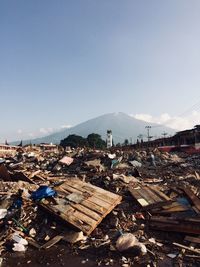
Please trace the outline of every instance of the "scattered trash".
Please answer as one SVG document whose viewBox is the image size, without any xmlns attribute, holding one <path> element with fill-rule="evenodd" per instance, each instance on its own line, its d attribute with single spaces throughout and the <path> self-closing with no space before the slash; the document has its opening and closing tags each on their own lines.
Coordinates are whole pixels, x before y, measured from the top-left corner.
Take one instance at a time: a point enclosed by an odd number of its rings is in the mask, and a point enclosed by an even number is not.
<svg viewBox="0 0 200 267">
<path fill-rule="evenodd" d="M 7 209 L 0 209 L 0 219 L 6 218 L 4 217 L 6 216 L 8 212 Z"/>
<path fill-rule="evenodd" d="M 85 237 L 82 231 L 78 232 L 71 231 L 67 233 L 63 236 L 63 240 L 64 240 L 68 242 L 73 244 L 78 242 L 80 241 L 84 241 L 88 238 L 87 237 L 86 235 Z"/>
<path fill-rule="evenodd" d="M 86 265 L 90 264 L 90 252 L 94 253 L 99 266 L 111 266 L 119 263 L 124 267 L 137 265 L 146 266 L 157 266 L 159 260 L 170 261 L 175 264 L 177 260 L 184 260 L 190 263 L 194 262 L 200 265 L 200 177 L 199 179 L 200 154 L 190 155 L 182 152 L 172 153 L 162 152 L 157 149 L 135 150 L 131 147 L 114 148 L 104 151 L 83 148 L 60 150 L 58 146 L 49 145 L 33 146 L 20 147 L 20 151 L 16 148 L 12 155 L 5 154 L 0 160 L 0 214 L 1 236 L 0 245 L 2 256 L 8 250 L 15 252 L 24 252 L 31 247 L 35 250 L 46 250 L 55 247 L 66 246 L 66 250 L 70 248 L 78 255 L 84 253 L 81 263 Z M 26 258 L 26 264 L 32 264 L 34 260 Z M 22 255 L 26 257 L 26 253 Z"/>
<path fill-rule="evenodd" d="M 138 241 L 136 237 L 133 234 L 129 233 L 124 233 L 126 234 L 122 234 L 118 239 L 116 243 L 116 247 L 120 252 L 128 250 L 128 249 L 137 245 L 138 245 Z"/>
<path fill-rule="evenodd" d="M 28 245 L 28 241 L 23 238 L 16 233 L 14 233 L 12 237 L 12 240 L 19 244 L 21 244 L 25 246 Z"/>
<path fill-rule="evenodd" d="M 26 246 L 25 248 L 25 245 L 18 243 L 14 243 L 13 246 L 12 250 L 16 252 L 25 252 L 27 248 Z"/>
<path fill-rule="evenodd" d="M 60 160 L 58 161 L 62 164 L 64 164 L 68 166 L 72 164 L 74 160 L 72 160 L 74 159 L 66 156 L 64 157 Z"/>
<path fill-rule="evenodd" d="M 174 254 L 170 253 L 172 254 L 167 254 L 167 256 L 173 259 L 177 257 L 177 254 Z"/>
</svg>

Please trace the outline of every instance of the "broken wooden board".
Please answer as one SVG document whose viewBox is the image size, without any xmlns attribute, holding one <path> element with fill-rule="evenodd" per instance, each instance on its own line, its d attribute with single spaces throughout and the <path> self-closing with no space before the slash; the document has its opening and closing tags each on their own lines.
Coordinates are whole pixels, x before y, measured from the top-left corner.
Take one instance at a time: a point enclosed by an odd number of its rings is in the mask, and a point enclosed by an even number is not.
<svg viewBox="0 0 200 267">
<path fill-rule="evenodd" d="M 53 203 L 45 199 L 41 204 L 41 206 L 52 214 L 59 217 L 61 219 L 82 231 L 87 235 L 88 235 L 92 232 L 108 213 L 110 213 L 114 208 L 117 205 L 121 202 L 122 197 L 120 196 L 85 182 L 83 182 L 76 178 L 71 178 L 62 184 L 54 188 L 54 189 L 58 194 Z"/>
<path fill-rule="evenodd" d="M 147 209 L 149 210 L 150 209 L 151 214 L 170 214 L 176 212 L 186 211 L 190 209 L 190 207 L 184 205 L 176 201 L 165 201 L 167 202 L 163 202 L 157 203 L 160 205 L 156 205 L 155 203 L 155 207 L 152 207 L 151 205 L 146 208 Z"/>
<path fill-rule="evenodd" d="M 31 190 L 29 191 L 34 191 L 38 189 L 38 185 L 28 183 L 28 182 L 21 181 L 15 182 L 4 182 L 0 181 L 0 194 L 3 193 L 8 193 L 15 194 L 19 191 L 18 190 L 23 188 L 24 189 Z"/>
<path fill-rule="evenodd" d="M 23 181 L 33 184 L 35 184 L 35 182 L 27 176 L 25 172 L 21 171 L 14 171 L 14 172 L 11 176 L 11 180 L 14 181 Z"/>
<path fill-rule="evenodd" d="M 171 217 L 157 216 L 153 216 L 149 218 L 149 225 L 152 229 L 164 231 L 175 232 L 179 232 L 193 234 L 200 234 L 200 218 L 179 218 Z"/>
<path fill-rule="evenodd" d="M 160 191 L 153 187 L 147 186 L 139 186 L 134 188 L 131 186 L 129 186 L 129 190 L 131 194 L 138 203 L 143 207 L 147 207 L 154 204 L 163 202 L 171 200 L 170 199 L 170 198 Z"/>
<path fill-rule="evenodd" d="M 184 241 L 188 241 L 194 243 L 200 244 L 200 238 L 198 237 L 189 236 L 185 236 Z"/>
<path fill-rule="evenodd" d="M 174 242 L 173 241 L 173 245 L 183 249 L 188 250 L 195 253 L 200 254 L 200 249 L 192 248 L 193 247 L 188 247 L 184 245 Z"/>
<path fill-rule="evenodd" d="M 1 163 L 0 166 L 0 179 L 4 181 L 8 181 L 11 180 L 10 175 L 7 169 L 3 163 Z"/>
<path fill-rule="evenodd" d="M 192 190 L 191 190 L 188 188 L 183 187 L 180 189 L 182 189 L 194 205 L 199 212 L 200 210 L 200 198 L 193 193 Z"/>
<path fill-rule="evenodd" d="M 59 235 L 55 236 L 55 237 L 51 239 L 42 246 L 40 248 L 44 249 L 48 249 L 56 244 L 61 240 L 62 240 L 63 236 Z"/>
<path fill-rule="evenodd" d="M 143 179 L 143 182 L 149 184 L 159 183 L 163 182 L 163 179 L 159 178 L 160 179 L 156 178 L 147 178 Z"/>
</svg>

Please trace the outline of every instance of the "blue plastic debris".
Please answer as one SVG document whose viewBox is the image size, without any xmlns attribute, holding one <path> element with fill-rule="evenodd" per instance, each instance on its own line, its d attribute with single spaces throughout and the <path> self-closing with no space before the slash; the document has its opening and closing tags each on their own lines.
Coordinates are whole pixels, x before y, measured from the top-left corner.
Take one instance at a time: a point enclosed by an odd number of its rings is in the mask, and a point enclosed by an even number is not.
<svg viewBox="0 0 200 267">
<path fill-rule="evenodd" d="M 0 164 L 1 164 L 5 163 L 5 159 L 0 158 Z"/>
<path fill-rule="evenodd" d="M 191 207 L 191 206 L 188 200 L 186 199 L 188 198 L 182 197 L 178 197 L 177 200 L 177 202 L 187 207 Z"/>
<path fill-rule="evenodd" d="M 9 210 L 16 209 L 20 209 L 23 203 L 21 198 L 17 199 L 16 199 L 10 207 Z"/>
<path fill-rule="evenodd" d="M 32 193 L 31 198 L 34 200 L 41 200 L 43 198 L 51 197 L 56 196 L 57 193 L 51 188 L 47 186 L 40 186 L 37 190 Z"/>
<path fill-rule="evenodd" d="M 118 159 L 114 159 L 113 161 L 112 159 L 111 165 L 111 169 L 113 169 L 118 163 L 119 165 L 119 163 Z"/>
</svg>

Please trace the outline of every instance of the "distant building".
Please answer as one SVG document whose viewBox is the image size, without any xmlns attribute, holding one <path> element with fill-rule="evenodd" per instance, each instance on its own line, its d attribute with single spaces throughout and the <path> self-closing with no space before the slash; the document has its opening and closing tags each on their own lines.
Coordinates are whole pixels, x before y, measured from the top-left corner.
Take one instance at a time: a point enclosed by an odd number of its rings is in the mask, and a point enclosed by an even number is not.
<svg viewBox="0 0 200 267">
<path fill-rule="evenodd" d="M 42 143 L 38 146 L 42 149 L 41 150 L 48 152 L 58 152 L 58 146 L 53 144 L 47 144 Z"/>
<path fill-rule="evenodd" d="M 112 131 L 111 130 L 107 130 L 107 148 L 111 148 L 113 144 Z"/>
<path fill-rule="evenodd" d="M 19 146 L 15 146 L 9 145 L 0 144 L 0 157 L 5 156 L 13 155 L 12 156 L 17 152 L 17 151 L 20 147 Z"/>
<path fill-rule="evenodd" d="M 143 144 L 137 144 L 138 147 L 149 147 L 153 148 L 158 147 L 160 150 L 168 152 L 173 151 L 184 151 L 190 153 L 199 153 L 200 151 L 200 125 L 196 125 L 194 128 L 177 132 L 174 136 L 161 138 L 153 140 L 148 142 L 144 142 Z"/>
<path fill-rule="evenodd" d="M 0 151 L 18 151 L 16 150 L 20 148 L 17 146 L 8 145 L 0 144 Z"/>
</svg>

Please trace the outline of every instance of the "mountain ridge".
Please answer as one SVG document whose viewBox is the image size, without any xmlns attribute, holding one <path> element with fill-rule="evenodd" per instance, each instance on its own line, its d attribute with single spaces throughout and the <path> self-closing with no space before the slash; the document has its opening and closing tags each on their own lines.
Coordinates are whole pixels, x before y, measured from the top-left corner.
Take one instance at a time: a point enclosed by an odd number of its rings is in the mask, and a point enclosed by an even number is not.
<svg viewBox="0 0 200 267">
<path fill-rule="evenodd" d="M 112 130 L 114 142 L 115 144 L 124 142 L 125 139 L 131 139 L 134 143 L 137 139 L 138 135 L 142 134 L 144 139 L 146 138 L 147 132 L 144 126 L 151 125 L 150 134 L 158 138 L 164 131 L 171 135 L 175 133 L 175 130 L 171 128 L 158 124 L 154 123 L 150 123 L 140 120 L 133 118 L 133 117 L 122 112 L 108 113 L 88 120 L 76 125 L 73 127 L 59 131 L 43 137 L 32 139 L 31 143 L 35 144 L 44 143 L 52 143 L 59 144 L 61 140 L 65 138 L 70 134 L 76 134 L 85 137 L 89 134 L 96 133 L 101 135 L 102 139 L 106 139 L 107 130 Z M 30 143 L 30 140 L 24 140 L 22 144 L 26 144 Z M 15 144 L 19 142 L 11 142 Z"/>
</svg>

